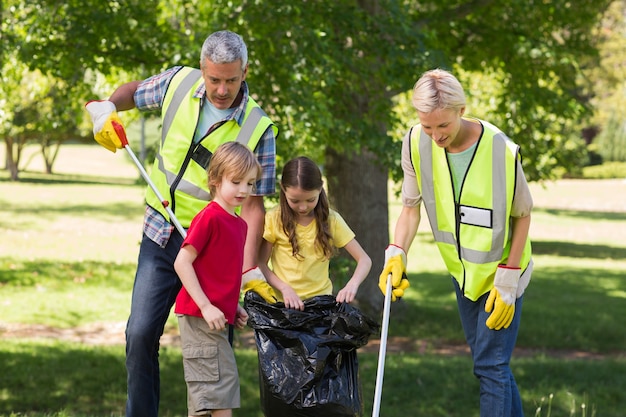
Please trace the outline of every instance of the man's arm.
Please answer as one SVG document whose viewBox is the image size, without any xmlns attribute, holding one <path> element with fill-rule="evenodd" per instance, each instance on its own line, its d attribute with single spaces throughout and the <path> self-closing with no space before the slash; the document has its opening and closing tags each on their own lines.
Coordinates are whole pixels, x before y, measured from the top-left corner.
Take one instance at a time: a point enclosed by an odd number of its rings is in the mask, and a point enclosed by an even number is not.
<svg viewBox="0 0 626 417">
<path fill-rule="evenodd" d="M 258 254 L 260 247 L 264 226 L 265 210 L 262 196 L 249 196 L 242 205 L 241 216 L 246 222 L 248 227 L 244 252 L 244 262 L 242 272 L 258 266 Z"/>
<path fill-rule="evenodd" d="M 141 81 L 133 81 L 122 85 L 117 88 L 110 97 L 109 100 L 115 104 L 117 111 L 121 111 L 130 110 L 136 107 L 134 99 L 134 95 Z"/>
</svg>

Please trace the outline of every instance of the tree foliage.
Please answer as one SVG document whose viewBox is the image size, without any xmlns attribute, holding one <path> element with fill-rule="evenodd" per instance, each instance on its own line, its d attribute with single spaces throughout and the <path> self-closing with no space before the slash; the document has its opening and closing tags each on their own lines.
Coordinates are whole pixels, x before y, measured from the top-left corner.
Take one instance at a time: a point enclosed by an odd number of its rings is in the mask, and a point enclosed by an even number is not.
<svg viewBox="0 0 626 417">
<path fill-rule="evenodd" d="M 146 70 L 155 71 L 161 68 L 189 36 L 175 30 L 176 19 L 167 20 L 160 7 L 144 2 L 123 2 L 45 1 L 24 2 L 9 0 L 2 3 L 2 50 L 3 75 L 0 87 L 4 98 L 0 129 L 7 151 L 7 166 L 13 179 L 18 179 L 21 152 L 26 143 L 36 143 L 40 145 L 47 171 L 51 172 L 59 146 L 67 140 L 89 138 L 91 131 L 84 121 L 85 114 L 84 105 L 87 100 L 94 98 L 94 91 L 102 90 L 108 78 L 116 84 L 120 81 L 120 73 L 128 77 L 141 78 Z"/>
<path fill-rule="evenodd" d="M 626 0 L 613 2 L 605 14 L 601 25 L 596 32 L 600 52 L 598 61 L 588 62 L 585 68 L 585 75 L 594 82 L 590 101 L 594 109 L 594 131 L 599 131 L 598 137 L 593 139 L 593 148 L 606 161 L 626 161 L 626 121 L 623 110 L 626 106 L 626 50 L 624 46 L 626 38 Z"/>
<path fill-rule="evenodd" d="M 280 120 L 283 138 L 294 145 L 280 152 L 286 157 L 301 151 L 323 158 L 322 150 L 329 146 L 340 153 L 358 151 L 364 147 L 378 155 L 387 167 L 398 159 L 385 145 L 399 138 L 380 136 L 396 125 L 391 98 L 409 89 L 423 70 L 439 66 L 470 74 L 488 74 L 500 87 L 497 94 L 483 99 L 495 104 L 485 116 L 504 122 L 502 128 L 525 147 L 531 179 L 549 178 L 551 169 L 568 162 L 555 157 L 554 163 L 532 168 L 539 156 L 556 153 L 562 149 L 540 135 L 549 130 L 558 137 L 564 134 L 554 127 L 562 124 L 554 115 L 573 120 L 582 120 L 589 97 L 582 97 L 580 62 L 589 62 L 596 57 L 594 33 L 602 13 L 611 2 L 586 0 L 562 4 L 549 1 L 394 1 L 390 0 L 332 1 L 250 0 L 238 5 L 225 0 L 203 2 L 83 1 L 38 0 L 31 2 L 6 1 L 3 10 L 3 51 L 16 51 L 15 60 L 74 85 L 84 82 L 88 70 L 110 75 L 123 69 L 127 75 L 138 79 L 176 63 L 195 65 L 201 42 L 208 33 L 225 27 L 242 33 L 250 45 L 251 70 L 249 79 L 259 100 Z M 479 96 L 480 88 L 468 79 L 468 93 Z"/>
<path fill-rule="evenodd" d="M 400 140 L 412 122 L 411 110 L 396 107 L 407 103 L 406 95 L 422 72 L 436 66 L 453 70 L 463 81 L 470 98 L 470 113 L 486 119 L 499 126 L 522 147 L 526 172 L 530 180 L 550 179 L 558 169 L 571 170 L 581 158 L 580 131 L 590 113 L 590 80 L 585 78 L 581 66 L 598 59 L 595 31 L 610 0 L 579 0 L 575 2 L 538 1 L 454 0 L 282 0 L 145 1 L 35 0 L 28 2 L 8 1 L 9 12 L 3 11 L 3 44 L 31 69 L 66 81 L 70 85 L 87 84 L 94 72 L 111 77 L 122 71 L 128 77 L 141 78 L 174 64 L 197 65 L 201 42 L 212 31 L 229 28 L 243 35 L 250 49 L 250 69 L 248 79 L 253 94 L 282 129 L 277 147 L 281 163 L 295 154 L 308 154 L 325 166 L 331 200 L 356 231 L 360 242 L 374 259 L 373 276 L 380 270 L 383 250 L 388 240 L 387 193 L 387 171 L 399 178 Z M 362 300 L 366 305 L 375 303 L 377 290 L 374 280 L 367 280 Z"/>
</svg>

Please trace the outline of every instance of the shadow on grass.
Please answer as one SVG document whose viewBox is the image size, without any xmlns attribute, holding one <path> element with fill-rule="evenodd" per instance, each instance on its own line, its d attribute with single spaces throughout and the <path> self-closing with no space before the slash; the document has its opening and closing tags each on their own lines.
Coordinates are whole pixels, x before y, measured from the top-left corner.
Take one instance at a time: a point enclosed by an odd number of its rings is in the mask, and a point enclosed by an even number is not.
<svg viewBox="0 0 626 417">
<path fill-rule="evenodd" d="M 598 244 L 589 244 L 568 242 L 556 241 L 532 241 L 533 255 L 551 255 L 563 257 L 578 258 L 605 259 L 623 260 L 626 259 L 626 247 L 616 247 Z"/>
<path fill-rule="evenodd" d="M 139 185 L 144 183 L 138 172 L 136 178 L 97 176 L 81 174 L 62 174 L 58 173 L 46 174 L 40 172 L 20 171 L 18 182 L 22 184 L 45 185 L 73 185 Z M 0 178 L 0 183 L 5 182 L 11 182 L 8 176 L 2 175 Z"/>
<path fill-rule="evenodd" d="M 126 374 L 124 360 L 124 346 L 104 347 L 88 347 L 74 344 L 51 342 L 35 342 L 31 343 L 23 342 L 5 343 L 0 351 L 0 390 L 3 394 L 3 399 L 0 403 L 0 414 L 18 413 L 23 414 L 59 412 L 63 411 L 64 415 L 74 415 L 93 416 L 102 415 L 123 416 L 126 398 Z M 162 377 L 164 383 L 164 405 L 161 416 L 186 415 L 186 389 L 183 378 L 180 352 L 163 349 L 160 357 Z"/>
<path fill-rule="evenodd" d="M 626 396 L 623 389 L 626 384 L 626 359 L 586 360 L 582 359 L 572 360 L 538 356 L 532 358 L 514 359 L 512 365 L 516 380 L 525 405 L 526 415 L 543 416 L 579 416 L 622 417 L 626 408 Z M 541 413 L 534 413 L 541 406 Z M 550 401 L 552 406 L 548 407 Z"/>
<path fill-rule="evenodd" d="M 531 346 L 549 349 L 571 349 L 599 353 L 616 353 L 623 352 L 626 345 L 626 321 L 622 319 L 626 298 L 626 276 L 622 270 L 594 268 L 573 268 L 553 267 L 536 264 L 536 268 L 529 286 L 524 296 L 523 318 L 518 339 L 518 346 Z"/>
<path fill-rule="evenodd" d="M 71 216 L 77 218 L 86 218 L 99 219 L 103 221 L 112 221 L 129 220 L 135 218 L 143 213 L 144 207 L 143 201 L 135 200 L 130 200 L 127 202 L 83 204 L 57 206 L 53 205 L 46 205 L 45 202 L 36 206 L 31 203 L 21 204 L 8 203 L 4 204 L 0 212 L 2 216 L 0 223 L 1 228 L 17 230 L 30 230 L 38 226 L 38 223 L 40 228 L 42 223 L 35 220 L 31 222 L 21 221 L 19 224 L 10 220 L 26 212 L 31 215 L 35 215 L 45 218 L 49 221 L 60 216 Z"/>
<path fill-rule="evenodd" d="M 577 210 L 557 209 L 534 207 L 533 209 L 533 213 L 546 213 L 554 216 L 578 218 L 590 220 L 606 220 L 615 221 L 626 220 L 626 213 L 620 212 L 592 211 Z"/>
<path fill-rule="evenodd" d="M 622 270 L 594 268 L 566 267 L 552 267 L 540 264 L 537 260 L 531 282 L 524 295 L 523 315 L 517 345 L 524 348 L 615 354 L 623 351 L 626 344 L 626 320 L 622 319 L 624 306 L 626 302 L 626 277 Z M 392 305 L 389 335 L 429 341 L 465 344 L 450 276 L 444 274 L 426 273 L 422 274 L 409 274 L 410 287 L 402 301 L 403 307 Z"/>
<path fill-rule="evenodd" d="M 42 286 L 61 288 L 67 287 L 69 289 L 73 286 L 80 285 L 105 286 L 110 289 L 116 288 L 121 289 L 128 287 L 128 277 L 133 276 L 136 266 L 132 264 L 120 264 L 109 262 L 88 261 L 68 262 L 41 260 L 32 261 L 20 260 L 15 260 L 8 258 L 0 258 L 0 285 L 5 285 L 15 288 Z"/>
</svg>

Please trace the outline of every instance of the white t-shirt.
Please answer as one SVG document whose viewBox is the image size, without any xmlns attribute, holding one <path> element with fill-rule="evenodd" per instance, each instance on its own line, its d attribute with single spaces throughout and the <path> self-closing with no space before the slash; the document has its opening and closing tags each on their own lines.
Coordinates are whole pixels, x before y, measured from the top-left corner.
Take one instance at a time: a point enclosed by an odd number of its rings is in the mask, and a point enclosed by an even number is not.
<svg viewBox="0 0 626 417">
<path fill-rule="evenodd" d="M 216 123 L 229 117 L 235 110 L 235 108 L 221 109 L 217 109 L 208 99 L 204 98 L 200 114 L 200 119 L 196 130 L 194 134 L 194 142 L 197 143 L 206 135 L 210 127 Z"/>
</svg>

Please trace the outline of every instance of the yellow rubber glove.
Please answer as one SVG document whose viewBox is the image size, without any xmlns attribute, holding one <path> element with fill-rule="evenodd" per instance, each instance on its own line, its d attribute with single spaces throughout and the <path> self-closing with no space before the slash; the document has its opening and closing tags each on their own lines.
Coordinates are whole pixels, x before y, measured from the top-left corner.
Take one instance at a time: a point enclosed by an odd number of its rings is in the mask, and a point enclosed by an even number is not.
<svg viewBox="0 0 626 417">
<path fill-rule="evenodd" d="M 406 254 L 403 249 L 395 245 L 389 245 L 385 251 L 385 265 L 379 277 L 379 287 L 384 296 L 386 293 L 386 286 L 388 278 L 392 280 L 392 301 L 395 301 L 403 296 L 405 291 L 410 285 L 406 273 Z"/>
<path fill-rule="evenodd" d="M 117 149 L 123 148 L 126 141 L 122 122 L 117 114 L 115 105 L 110 101 L 105 100 L 101 101 L 89 101 L 85 106 L 91 117 L 93 125 L 94 138 L 103 147 L 115 153 Z M 124 136 L 124 141 L 120 136 L 120 132 Z"/>
<path fill-rule="evenodd" d="M 508 267 L 504 265 L 499 265 L 496 271 L 494 282 L 494 286 L 491 290 L 485 305 L 485 312 L 491 313 L 486 322 L 487 327 L 493 330 L 499 330 L 503 328 L 508 328 L 513 319 L 515 311 L 515 303 L 517 296 L 517 288 L 521 272 L 521 268 Z"/>
<path fill-rule="evenodd" d="M 242 292 L 253 291 L 260 295 L 268 304 L 273 304 L 277 302 L 276 294 L 274 289 L 266 280 L 263 274 L 259 268 L 255 267 L 248 270 L 242 276 Z"/>
</svg>

